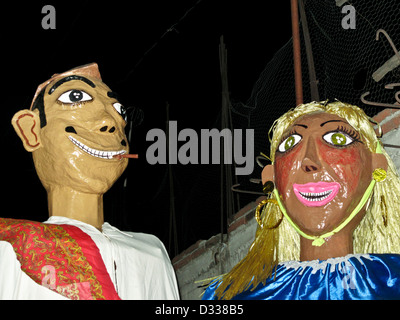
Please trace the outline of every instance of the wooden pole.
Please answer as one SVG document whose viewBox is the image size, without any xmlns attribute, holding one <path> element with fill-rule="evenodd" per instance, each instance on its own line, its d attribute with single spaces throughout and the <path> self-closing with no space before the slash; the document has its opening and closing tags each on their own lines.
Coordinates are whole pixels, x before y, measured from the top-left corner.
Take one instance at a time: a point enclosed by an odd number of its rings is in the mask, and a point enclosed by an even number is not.
<svg viewBox="0 0 400 320">
<path fill-rule="evenodd" d="M 315 66 L 313 57 L 312 46 L 308 26 L 303 0 L 299 0 L 299 6 L 301 21 L 303 29 L 304 42 L 305 46 L 307 60 L 308 64 L 309 78 L 310 82 L 311 100 L 314 101 L 320 101 L 318 87 L 318 81 L 316 77 Z"/>
<path fill-rule="evenodd" d="M 169 183 L 170 213 L 169 228 L 169 232 L 168 251 L 171 256 L 175 256 L 179 253 L 178 248 L 177 232 L 176 221 L 175 202 L 174 187 L 172 167 L 168 160 L 168 171 Z M 169 150 L 169 104 L 170 103 L 166 102 L 166 115 L 167 119 L 166 126 L 166 136 L 167 150 Z M 174 251 L 172 254 L 171 250 L 172 241 L 174 244 Z"/>
<path fill-rule="evenodd" d="M 234 183 L 237 184 L 237 177 L 232 173 L 235 169 L 235 164 L 224 164 L 225 157 L 227 156 L 226 152 L 232 152 L 232 150 L 225 150 L 225 140 L 222 144 L 222 138 L 220 146 L 221 150 L 220 156 L 221 170 L 221 243 L 224 241 L 223 237 L 224 225 L 228 226 L 233 217 L 235 209 L 235 200 L 233 192 L 231 188 Z M 227 50 L 225 45 L 223 35 L 220 38 L 219 52 L 220 70 L 222 86 L 221 117 L 221 130 L 228 128 L 233 132 L 233 126 L 230 106 L 231 106 L 228 86 L 227 55 Z M 236 195 L 237 205 L 239 209 L 239 196 Z M 224 215 L 226 216 L 226 220 L 224 220 Z M 226 236 L 229 236 L 228 232 Z M 226 215 L 223 213 L 226 212 Z"/>
<path fill-rule="evenodd" d="M 291 4 L 292 26 L 293 50 L 294 67 L 295 83 L 296 102 L 296 106 L 303 103 L 302 77 L 301 64 L 300 40 L 299 23 L 298 4 L 298 0 L 291 0 Z"/>
</svg>

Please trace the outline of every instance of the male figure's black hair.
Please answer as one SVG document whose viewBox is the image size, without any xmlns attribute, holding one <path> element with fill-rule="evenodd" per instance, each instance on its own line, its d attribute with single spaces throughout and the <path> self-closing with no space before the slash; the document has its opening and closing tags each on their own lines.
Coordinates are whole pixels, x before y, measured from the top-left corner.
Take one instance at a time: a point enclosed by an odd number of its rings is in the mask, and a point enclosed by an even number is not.
<svg viewBox="0 0 400 320">
<path fill-rule="evenodd" d="M 40 91 L 35 100 L 32 107 L 32 110 L 38 109 L 39 110 L 40 126 L 42 129 L 45 125 L 46 127 L 47 122 L 45 113 L 44 104 L 44 97 L 46 86 Z"/>
</svg>

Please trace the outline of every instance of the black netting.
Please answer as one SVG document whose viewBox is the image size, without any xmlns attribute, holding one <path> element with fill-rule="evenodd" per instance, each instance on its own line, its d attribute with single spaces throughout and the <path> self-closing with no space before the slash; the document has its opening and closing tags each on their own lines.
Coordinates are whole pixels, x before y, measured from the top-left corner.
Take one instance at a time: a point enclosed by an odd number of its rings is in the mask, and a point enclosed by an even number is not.
<svg viewBox="0 0 400 320">
<path fill-rule="evenodd" d="M 361 103 L 361 95 L 366 92 L 371 92 L 366 98 L 370 101 L 388 103 L 395 102 L 393 90 L 385 89 L 386 84 L 399 82 L 400 68 L 395 68 L 387 73 L 380 81 L 375 81 L 371 75 L 396 54 L 386 38 L 381 34 L 377 42 L 376 37 L 377 30 L 384 29 L 391 38 L 395 45 L 400 43 L 400 2 L 396 0 L 375 1 L 371 0 L 358 0 L 346 2 L 340 6 L 333 0 L 305 0 L 304 4 L 314 60 L 320 100 L 335 99 L 360 106 L 370 117 L 379 112 L 382 108 Z M 295 106 L 295 96 L 292 45 L 291 40 L 279 50 L 261 73 L 247 102 L 233 104 L 234 118 L 237 124 L 245 124 L 255 130 L 255 155 L 261 152 L 269 153 L 267 134 L 272 122 L 286 111 Z M 311 102 L 310 84 L 304 39 L 304 35 L 300 24 L 302 65 L 302 71 L 304 102 Z M 355 8 L 356 16 L 356 29 L 343 29 L 341 21 L 347 15 L 341 11 L 344 5 L 351 5 Z"/>
<path fill-rule="evenodd" d="M 384 103 L 392 103 L 396 101 L 394 96 L 395 90 L 385 89 L 386 84 L 399 82 L 400 76 L 400 67 L 386 70 L 386 74 L 377 82 L 373 77 L 374 73 L 384 65 L 391 58 L 396 66 L 395 53 L 386 37 L 381 33 L 378 42 L 375 35 L 379 29 L 384 29 L 390 37 L 395 45 L 400 46 L 400 2 L 396 0 L 385 0 L 381 1 L 363 0 L 348 1 L 338 5 L 340 1 L 328 0 L 304 0 L 304 5 L 311 43 L 320 100 L 338 100 L 360 106 L 370 117 L 376 114 L 384 108 L 362 103 L 361 96 L 367 92 L 371 93 L 365 98 L 369 101 Z M 232 104 L 234 127 L 246 127 L 255 129 L 255 156 L 262 152 L 269 155 L 268 131 L 274 120 L 296 105 L 293 63 L 293 53 L 292 40 L 289 40 L 275 55 L 263 70 L 254 86 L 251 96 L 246 103 L 238 102 Z M 300 26 L 303 88 L 304 102 L 312 102 L 307 59 L 303 32 L 301 21 Z M 344 5 L 351 5 L 355 8 L 356 16 L 356 29 L 344 29 L 341 22 L 347 13 L 341 13 Z M 250 182 L 248 177 L 240 177 L 241 188 L 246 190 L 261 191 L 261 185 L 256 185 Z M 257 196 L 244 194 L 240 194 L 241 204 L 254 200 Z M 252 177 L 259 178 L 261 170 L 256 164 Z"/>
</svg>

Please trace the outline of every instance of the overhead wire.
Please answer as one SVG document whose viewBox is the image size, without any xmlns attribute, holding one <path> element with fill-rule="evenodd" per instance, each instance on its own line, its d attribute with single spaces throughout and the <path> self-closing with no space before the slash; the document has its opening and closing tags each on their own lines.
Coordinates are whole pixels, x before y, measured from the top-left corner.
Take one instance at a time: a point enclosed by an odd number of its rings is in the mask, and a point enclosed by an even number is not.
<svg viewBox="0 0 400 320">
<path fill-rule="evenodd" d="M 146 50 L 142 56 L 136 63 L 132 68 L 132 69 L 128 71 L 127 75 L 125 77 L 120 83 L 124 82 L 134 73 L 138 66 L 142 63 L 145 58 L 160 42 L 166 35 L 173 31 L 179 33 L 176 27 L 187 17 L 189 13 L 197 7 L 203 0 L 197 0 L 195 4 L 187 10 L 185 12 L 178 20 L 178 21 L 174 23 L 168 28 L 166 30 L 150 47 Z"/>
</svg>

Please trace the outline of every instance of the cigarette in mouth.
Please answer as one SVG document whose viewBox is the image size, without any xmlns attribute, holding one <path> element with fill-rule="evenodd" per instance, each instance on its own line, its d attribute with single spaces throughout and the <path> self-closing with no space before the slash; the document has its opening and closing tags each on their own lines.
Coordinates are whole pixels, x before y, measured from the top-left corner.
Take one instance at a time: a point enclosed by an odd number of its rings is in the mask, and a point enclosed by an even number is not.
<svg viewBox="0 0 400 320">
<path fill-rule="evenodd" d="M 114 155 L 113 157 L 118 159 L 119 161 L 122 158 L 132 158 L 136 159 L 138 158 L 138 154 L 121 154 L 117 155 Z"/>
</svg>

